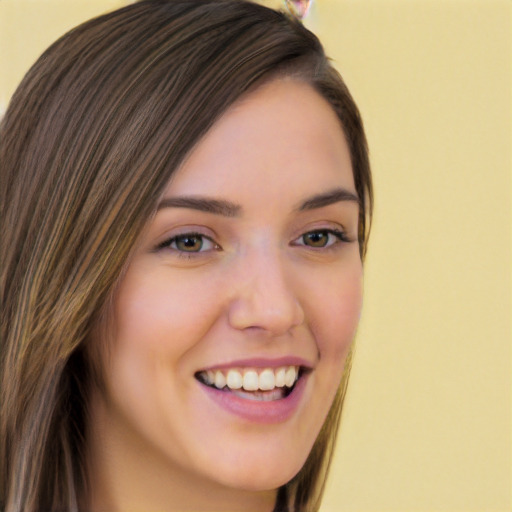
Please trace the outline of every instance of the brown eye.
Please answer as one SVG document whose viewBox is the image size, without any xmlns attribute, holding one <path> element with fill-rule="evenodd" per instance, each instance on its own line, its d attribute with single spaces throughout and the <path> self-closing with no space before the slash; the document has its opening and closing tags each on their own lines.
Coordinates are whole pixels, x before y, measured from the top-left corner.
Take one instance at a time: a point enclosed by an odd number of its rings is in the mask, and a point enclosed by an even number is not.
<svg viewBox="0 0 512 512">
<path fill-rule="evenodd" d="M 203 237 L 199 235 L 182 235 L 184 236 L 179 236 L 175 238 L 175 245 L 177 250 L 185 252 L 198 252 L 202 249 L 203 245 Z"/>
<path fill-rule="evenodd" d="M 312 247 L 316 247 L 319 248 L 324 247 L 328 244 L 329 240 L 329 232 L 325 231 L 313 231 L 315 232 L 306 233 L 302 238 L 304 245 Z"/>
<path fill-rule="evenodd" d="M 219 249 L 219 246 L 207 236 L 197 233 L 183 233 L 185 234 L 178 235 L 161 243 L 158 247 L 158 249 L 170 249 L 179 253 L 186 253 L 190 254 L 207 252 L 213 250 Z"/>
<path fill-rule="evenodd" d="M 308 232 L 299 237 L 295 242 L 296 245 L 305 246 L 317 249 L 328 249 L 335 246 L 341 242 L 352 242 L 343 231 L 335 229 L 321 229 Z"/>
</svg>

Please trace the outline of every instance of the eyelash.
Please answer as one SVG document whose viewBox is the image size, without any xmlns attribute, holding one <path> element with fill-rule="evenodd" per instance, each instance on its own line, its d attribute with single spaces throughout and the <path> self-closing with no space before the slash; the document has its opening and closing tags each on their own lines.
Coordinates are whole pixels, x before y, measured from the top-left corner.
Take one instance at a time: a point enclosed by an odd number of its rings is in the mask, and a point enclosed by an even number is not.
<svg viewBox="0 0 512 512">
<path fill-rule="evenodd" d="M 327 245 L 319 246 L 320 247 L 309 246 L 305 243 L 301 243 L 295 244 L 305 246 L 315 250 L 330 250 L 340 243 L 350 243 L 352 240 L 347 237 L 346 233 L 340 230 L 334 229 L 316 229 L 307 232 L 300 236 L 297 240 L 301 240 L 304 242 L 305 237 L 309 235 L 318 234 L 336 237 L 334 238 L 338 239 L 332 242 Z"/>
<path fill-rule="evenodd" d="M 188 258 L 192 258 L 205 251 L 197 250 L 199 251 L 189 251 L 181 250 L 177 247 L 172 247 L 173 244 L 177 244 L 181 240 L 196 238 L 201 240 L 201 245 L 200 250 L 203 246 L 205 240 L 212 244 L 212 248 L 207 250 L 219 250 L 220 246 L 216 243 L 209 237 L 201 233 L 195 232 L 189 232 L 187 233 L 182 233 L 164 241 L 157 246 L 157 250 L 169 249 L 176 253 L 179 257 Z"/>
<path fill-rule="evenodd" d="M 190 259 L 198 256 L 202 253 L 214 250 L 219 250 L 222 248 L 216 242 L 209 237 L 199 232 L 189 232 L 177 235 L 160 243 L 156 249 L 159 250 L 170 249 L 179 257 Z M 293 245 L 307 247 L 312 250 L 317 251 L 326 251 L 335 249 L 339 243 L 350 243 L 352 240 L 347 236 L 345 232 L 337 229 L 314 229 L 303 234 L 293 241 Z M 201 243 L 198 251 L 188 251 L 179 249 L 177 246 L 171 247 L 176 244 L 181 240 L 192 239 L 195 238 L 200 239 Z M 317 247 L 305 244 L 305 237 L 316 234 L 323 236 L 327 235 L 328 239 L 326 245 L 322 245 Z M 202 251 L 205 241 L 210 243 L 212 247 Z M 329 237 L 334 237 L 335 240 L 329 240 Z"/>
</svg>

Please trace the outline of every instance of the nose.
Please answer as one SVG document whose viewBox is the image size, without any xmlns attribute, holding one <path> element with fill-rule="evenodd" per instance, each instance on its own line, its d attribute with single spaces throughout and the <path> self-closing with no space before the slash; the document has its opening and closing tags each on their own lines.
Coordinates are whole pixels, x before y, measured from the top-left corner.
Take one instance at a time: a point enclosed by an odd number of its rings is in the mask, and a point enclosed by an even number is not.
<svg viewBox="0 0 512 512">
<path fill-rule="evenodd" d="M 260 251 L 256 254 L 243 258 L 243 262 L 238 265 L 238 270 L 235 274 L 234 293 L 228 309 L 229 322 L 232 327 L 239 330 L 253 330 L 272 336 L 277 336 L 285 334 L 304 322 L 304 313 L 301 303 L 294 292 L 292 272 L 287 270 L 278 254 L 272 255 L 264 251 Z"/>
</svg>

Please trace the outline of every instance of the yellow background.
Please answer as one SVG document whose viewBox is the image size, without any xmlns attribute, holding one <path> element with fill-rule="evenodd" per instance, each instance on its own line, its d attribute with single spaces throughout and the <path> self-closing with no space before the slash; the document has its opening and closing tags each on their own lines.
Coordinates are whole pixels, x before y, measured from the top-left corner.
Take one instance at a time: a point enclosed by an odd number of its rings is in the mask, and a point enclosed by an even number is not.
<svg viewBox="0 0 512 512">
<path fill-rule="evenodd" d="M 512 510 L 511 439 L 511 319 L 511 123 L 512 3 L 507 0 L 317 0 L 306 24 L 320 36 L 351 89 L 363 113 L 370 144 L 376 192 L 375 219 L 366 268 L 366 300 L 338 450 L 322 511 L 381 512 L 503 512 Z M 61 33 L 91 16 L 126 3 L 120 0 L 0 0 L 0 103 L 3 108 L 19 80 L 41 51 Z"/>
</svg>

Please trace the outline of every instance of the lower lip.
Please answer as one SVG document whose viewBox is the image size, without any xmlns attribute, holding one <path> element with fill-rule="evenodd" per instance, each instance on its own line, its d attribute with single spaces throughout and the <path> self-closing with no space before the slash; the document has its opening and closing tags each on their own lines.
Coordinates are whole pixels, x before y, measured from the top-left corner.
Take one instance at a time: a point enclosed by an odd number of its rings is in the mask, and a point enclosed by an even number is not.
<svg viewBox="0 0 512 512">
<path fill-rule="evenodd" d="M 283 422 L 290 418 L 297 408 L 303 395 L 308 375 L 304 375 L 299 378 L 290 394 L 286 397 L 282 399 L 271 401 L 259 401 L 241 398 L 230 392 L 224 391 L 201 384 L 200 385 L 207 395 L 218 405 L 229 412 L 253 423 L 263 423 L 270 424 Z"/>
</svg>

